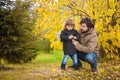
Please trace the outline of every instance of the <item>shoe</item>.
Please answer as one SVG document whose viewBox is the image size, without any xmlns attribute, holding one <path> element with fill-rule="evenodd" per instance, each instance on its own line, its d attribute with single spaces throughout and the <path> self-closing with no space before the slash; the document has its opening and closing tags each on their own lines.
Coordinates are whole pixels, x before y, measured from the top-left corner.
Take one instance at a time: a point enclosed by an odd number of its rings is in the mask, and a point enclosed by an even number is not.
<svg viewBox="0 0 120 80">
<path fill-rule="evenodd" d="M 61 65 L 61 70 L 66 70 L 65 67 L 65 65 Z"/>
<path fill-rule="evenodd" d="M 74 70 L 78 70 L 79 69 L 77 64 L 75 67 L 74 65 Z"/>
<path fill-rule="evenodd" d="M 78 65 L 79 66 L 75 67 L 79 69 L 82 68 L 82 64 L 78 64 Z M 74 65 L 70 66 L 67 68 L 75 68 Z"/>
<path fill-rule="evenodd" d="M 97 68 L 95 67 L 96 68 L 92 68 L 92 72 L 98 72 Z"/>
<path fill-rule="evenodd" d="M 76 66 L 72 66 L 74 65 L 70 66 L 67 68 L 71 68 L 75 70 L 77 70 L 81 67 L 78 67 L 78 65 Z"/>
<path fill-rule="evenodd" d="M 82 68 L 82 64 L 78 64 L 78 69 Z"/>
</svg>

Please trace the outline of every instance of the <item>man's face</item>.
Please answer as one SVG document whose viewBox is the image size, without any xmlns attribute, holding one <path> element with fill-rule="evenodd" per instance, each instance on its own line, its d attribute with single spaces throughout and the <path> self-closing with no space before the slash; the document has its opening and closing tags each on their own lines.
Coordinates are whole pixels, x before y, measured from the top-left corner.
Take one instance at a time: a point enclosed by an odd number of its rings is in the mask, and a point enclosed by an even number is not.
<svg viewBox="0 0 120 80">
<path fill-rule="evenodd" d="M 82 33 L 83 33 L 88 31 L 88 27 L 87 27 L 86 23 L 82 23 L 80 29 Z"/>
</svg>

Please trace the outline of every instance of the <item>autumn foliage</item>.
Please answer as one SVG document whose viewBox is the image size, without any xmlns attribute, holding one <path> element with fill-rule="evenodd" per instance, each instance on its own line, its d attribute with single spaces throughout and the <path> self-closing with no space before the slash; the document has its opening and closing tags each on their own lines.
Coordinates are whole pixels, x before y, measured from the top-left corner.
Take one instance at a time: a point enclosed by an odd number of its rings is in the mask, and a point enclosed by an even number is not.
<svg viewBox="0 0 120 80">
<path fill-rule="evenodd" d="M 99 40 L 99 46 L 102 54 L 103 52 L 107 57 L 108 58 L 113 58 L 117 60 L 119 59 L 120 55 L 119 56 L 120 48 L 120 2 L 116 0 L 38 0 L 38 2 L 40 5 L 35 7 L 34 11 L 35 17 L 35 29 L 32 31 L 37 35 L 41 35 L 41 36 L 49 39 L 51 43 L 51 48 L 58 49 L 62 49 L 61 45 L 63 44 L 60 41 L 59 36 L 60 32 L 63 28 L 64 21 L 68 18 L 69 18 L 73 19 L 76 25 L 76 29 L 79 29 L 79 22 L 81 18 L 86 17 L 90 17 L 95 25 L 98 34 Z M 35 0 L 32 1 L 35 3 Z"/>
</svg>

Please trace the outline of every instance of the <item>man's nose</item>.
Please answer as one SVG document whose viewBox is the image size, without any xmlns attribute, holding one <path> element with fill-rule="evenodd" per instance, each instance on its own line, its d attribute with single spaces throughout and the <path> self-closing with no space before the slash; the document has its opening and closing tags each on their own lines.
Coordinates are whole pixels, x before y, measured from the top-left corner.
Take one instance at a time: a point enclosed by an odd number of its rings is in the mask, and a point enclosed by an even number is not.
<svg viewBox="0 0 120 80">
<path fill-rule="evenodd" d="M 80 27 L 80 29 L 83 29 L 83 27 Z"/>
</svg>

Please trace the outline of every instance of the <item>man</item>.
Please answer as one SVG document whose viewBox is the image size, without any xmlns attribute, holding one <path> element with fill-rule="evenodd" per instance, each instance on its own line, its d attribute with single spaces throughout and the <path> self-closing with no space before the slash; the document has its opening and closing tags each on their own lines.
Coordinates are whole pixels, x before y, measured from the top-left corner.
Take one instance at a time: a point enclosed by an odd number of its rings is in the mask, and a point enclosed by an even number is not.
<svg viewBox="0 0 120 80">
<path fill-rule="evenodd" d="M 78 57 L 79 67 L 83 67 L 82 66 L 81 60 L 82 60 L 89 63 L 93 72 L 97 72 L 97 60 L 99 51 L 98 46 L 98 39 L 97 34 L 95 30 L 94 26 L 92 22 L 89 18 L 84 18 L 80 21 L 80 25 L 81 25 L 79 33 L 81 37 L 80 42 L 73 40 L 72 41 L 73 44 L 78 51 Z"/>
</svg>

